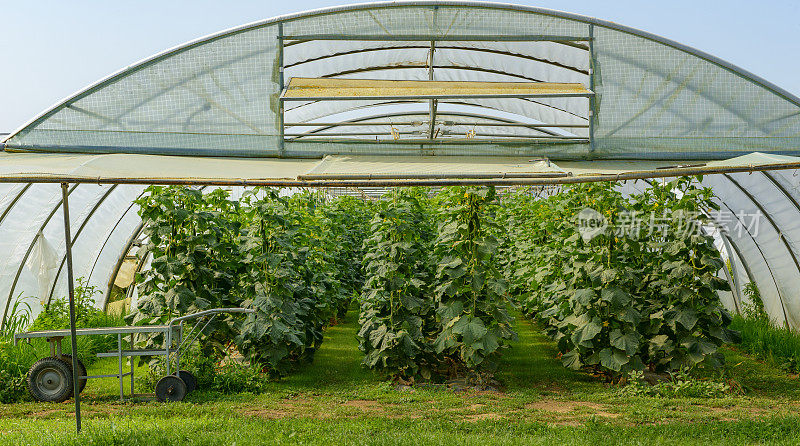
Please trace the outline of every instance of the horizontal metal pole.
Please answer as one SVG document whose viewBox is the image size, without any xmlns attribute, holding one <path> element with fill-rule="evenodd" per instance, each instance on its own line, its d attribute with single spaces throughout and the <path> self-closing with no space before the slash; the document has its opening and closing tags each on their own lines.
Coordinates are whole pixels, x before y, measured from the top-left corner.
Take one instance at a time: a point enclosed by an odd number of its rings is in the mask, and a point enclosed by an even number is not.
<svg viewBox="0 0 800 446">
<path fill-rule="evenodd" d="M 440 119 L 436 122 L 447 125 L 478 126 L 505 127 L 544 128 L 590 128 L 585 124 L 534 124 L 501 122 L 473 122 L 451 121 Z M 422 124 L 422 121 L 416 122 L 364 121 L 358 122 L 346 121 L 344 122 L 308 122 L 284 123 L 284 127 L 318 127 L 359 126 L 371 126 L 380 125 L 393 126 L 416 125 Z"/>
<path fill-rule="evenodd" d="M 315 137 L 319 139 L 327 137 L 371 136 L 379 136 L 384 135 L 388 137 L 391 134 L 387 131 L 385 132 L 317 132 L 295 133 L 286 133 L 284 137 Z M 526 138 L 549 139 L 586 139 L 586 138 L 564 135 L 521 135 L 490 133 L 477 133 L 476 137 L 484 136 L 485 137 L 512 138 Z M 440 133 L 440 137 L 435 139 L 444 139 L 455 136 L 463 139 L 465 135 L 456 133 Z M 395 134 L 404 135 L 409 135 L 420 134 L 420 132 L 404 131 L 399 131 Z M 433 139 L 425 138 L 426 141 L 433 141 Z M 400 141 L 407 141 L 405 140 L 397 140 Z"/>
<path fill-rule="evenodd" d="M 292 143 L 317 142 L 315 143 L 323 142 L 357 144 L 376 144 L 399 145 L 486 145 L 490 144 L 503 145 L 538 144 L 546 143 L 549 144 L 561 144 L 588 143 L 589 139 L 580 137 L 554 137 L 550 135 L 535 136 L 524 136 L 513 138 L 505 135 L 501 138 L 492 139 L 489 137 L 481 138 L 479 133 L 477 138 L 455 137 L 431 139 L 416 138 L 400 139 L 396 140 L 387 138 L 379 139 L 335 137 L 329 138 L 323 138 L 324 133 L 309 133 L 307 137 L 301 139 L 297 138 L 291 140 Z"/>
<path fill-rule="evenodd" d="M 444 36 L 426 35 L 389 35 L 385 34 L 375 35 L 326 34 L 308 34 L 306 35 L 286 35 L 278 38 L 283 41 L 294 40 L 310 41 L 313 40 L 344 40 L 367 41 L 455 41 L 546 41 L 589 42 L 591 38 L 586 36 L 542 35 L 496 35 L 492 36 L 484 35 L 448 35 Z"/>
<path fill-rule="evenodd" d="M 167 349 L 144 349 L 142 350 L 123 350 L 121 356 L 125 357 L 136 356 L 160 356 L 167 355 Z M 120 351 L 110 351 L 112 352 L 98 353 L 96 356 L 100 358 L 109 357 L 115 357 L 120 356 Z"/>
<path fill-rule="evenodd" d="M 199 312 L 186 315 L 180 317 L 174 318 L 170 320 L 169 325 L 171 326 L 178 322 L 186 320 L 198 318 L 214 314 L 231 313 L 229 314 L 237 313 L 241 313 L 252 314 L 257 312 L 253 309 L 243 308 L 234 307 L 232 308 L 218 308 L 206 310 Z"/>
<path fill-rule="evenodd" d="M 133 374 L 131 373 L 133 372 L 126 372 L 121 375 L 119 374 L 96 375 L 81 377 L 79 377 L 84 379 L 105 378 L 109 378 L 114 377 L 116 378 L 121 377 L 125 377 Z"/>
<path fill-rule="evenodd" d="M 66 181 L 71 183 L 114 184 L 179 185 L 238 186 L 295 187 L 325 188 L 330 187 L 390 187 L 413 186 L 488 185 L 506 186 L 523 185 L 550 185 L 657 178 L 698 175 L 796 169 L 800 169 L 800 162 L 752 166 L 718 167 L 683 167 L 645 171 L 626 172 L 615 174 L 602 174 L 571 176 L 556 178 L 505 178 L 483 179 L 461 179 L 456 175 L 439 179 L 405 180 L 338 180 L 310 181 L 291 179 L 260 179 L 162 178 L 129 177 L 125 178 L 95 178 L 78 177 L 22 175 L 15 177 L 0 177 L 0 183 L 61 183 Z"/>
<path fill-rule="evenodd" d="M 143 325 L 141 326 L 100 327 L 94 328 L 81 328 L 76 330 L 76 335 L 93 335 L 116 334 L 147 333 L 154 333 L 165 332 L 170 328 L 165 325 Z M 71 335 L 71 330 L 67 329 L 61 329 L 59 330 L 47 330 L 19 333 L 14 335 L 15 339 L 47 338 L 48 337 L 65 337 Z M 67 182 L 72 183 L 64 178 L 58 179 L 53 176 L 52 181 L 29 180 L 23 182 L 42 183 L 56 182 L 60 183 Z M 106 184 L 123 184 L 125 183 L 111 182 Z M 0 183 L 6 183 L 5 179 L 0 178 Z M 89 182 L 84 180 L 75 182 L 74 183 Z M 93 183 L 101 184 L 97 181 L 90 181 Z"/>
<path fill-rule="evenodd" d="M 366 180 L 373 179 L 377 180 L 396 179 L 440 179 L 446 176 L 441 174 L 308 174 L 298 176 L 298 179 L 305 180 Z M 556 178 L 569 176 L 567 172 L 541 172 L 539 173 L 466 173 L 454 174 L 461 179 L 485 179 L 508 178 Z"/>
<path fill-rule="evenodd" d="M 381 96 L 331 96 L 309 97 L 297 97 L 293 96 L 289 97 L 281 96 L 279 100 L 287 102 L 312 101 L 362 100 L 419 100 L 442 99 L 508 99 L 553 98 L 565 98 L 580 97 L 587 98 L 591 97 L 595 94 L 591 92 L 587 93 L 533 94 L 481 94 L 425 95 Z"/>
</svg>

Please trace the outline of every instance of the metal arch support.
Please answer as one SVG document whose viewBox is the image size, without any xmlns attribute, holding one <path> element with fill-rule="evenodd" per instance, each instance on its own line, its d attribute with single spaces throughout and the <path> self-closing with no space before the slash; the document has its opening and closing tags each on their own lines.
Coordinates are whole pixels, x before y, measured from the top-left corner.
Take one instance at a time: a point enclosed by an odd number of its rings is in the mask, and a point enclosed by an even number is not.
<svg viewBox="0 0 800 446">
<path fill-rule="evenodd" d="M 784 299 L 777 281 L 771 266 L 759 244 L 756 240 L 754 235 L 750 231 L 745 224 L 746 223 L 740 221 L 745 229 L 745 231 L 753 242 L 755 247 L 756 247 L 765 263 L 775 286 L 776 290 L 781 306 L 784 317 L 784 321 L 788 326 L 788 314 L 785 305 Z M 727 204 L 724 200 L 720 199 L 724 206 L 739 220 L 738 216 Z M 745 258 L 740 256 L 743 264 L 747 264 Z M 776 232 L 780 233 L 779 229 L 775 228 Z"/>
<path fill-rule="evenodd" d="M 521 128 L 529 125 L 518 121 L 507 118 L 497 117 L 475 113 L 459 112 L 438 112 L 439 116 L 452 116 L 465 117 L 490 120 L 505 124 L 518 124 Z M 345 123 L 358 123 L 375 119 L 408 116 L 422 116 L 425 114 L 422 110 L 418 112 L 402 112 L 379 114 L 343 121 Z M 340 124 L 327 123 L 319 125 L 320 129 L 315 129 L 315 131 L 322 131 L 337 127 Z M 536 130 L 546 134 L 555 135 L 556 133 L 543 128 L 536 128 Z M 364 122 L 362 126 L 379 125 L 368 122 Z M 494 123 L 486 123 L 478 125 L 492 126 L 497 125 Z M 553 128 L 560 128 L 560 126 L 554 125 Z M 530 124 L 531 128 L 537 124 Z"/>
<path fill-rule="evenodd" d="M 128 213 L 132 209 L 135 204 L 135 201 L 142 197 L 146 191 L 145 189 L 137 196 L 125 210 L 119 218 L 114 225 L 100 248 L 91 268 L 88 277 L 90 280 L 92 276 L 98 261 L 109 240 L 119 225 Z"/>
<path fill-rule="evenodd" d="M 71 252 L 71 248 L 75 245 L 83 230 L 95 213 L 110 194 L 120 185 L 115 184 L 108 188 L 108 189 L 95 204 L 85 218 L 76 232 L 72 237 L 69 252 Z M 51 288 L 46 301 L 46 306 L 49 306 L 53 296 L 58 280 L 67 258 L 67 251 L 65 248 L 65 253 L 60 263 L 52 284 Z"/>
<path fill-rule="evenodd" d="M 29 245 L 27 250 L 20 263 L 19 267 L 16 272 L 15 277 L 11 286 L 2 318 L 0 321 L 0 328 L 4 326 L 11 300 L 12 300 L 16 286 L 25 264 L 32 251 L 34 246 L 38 239 L 39 232 L 43 231 L 57 211 L 63 204 L 64 198 L 62 197 L 57 204 L 56 204 L 40 227 L 36 232 L 31 243 Z M 65 192 L 66 196 L 70 195 L 79 185 L 75 184 Z"/>
<path fill-rule="evenodd" d="M 377 71 L 381 71 L 401 69 L 428 69 L 428 64 L 421 65 L 412 63 L 404 65 L 400 64 L 394 65 L 379 65 L 349 69 L 327 74 L 320 76 L 322 78 L 333 78 L 346 75 Z M 529 77 L 521 74 L 511 73 L 504 71 L 480 67 L 449 65 L 434 65 L 433 69 L 445 69 L 460 70 L 502 75 L 516 78 L 531 82 L 544 82 L 544 80 Z"/>
<path fill-rule="evenodd" d="M 730 174 L 723 174 L 723 176 L 733 183 L 741 192 L 745 194 L 750 201 L 763 213 L 771 225 L 778 234 L 779 237 L 788 251 L 795 265 L 799 276 L 800 274 L 800 262 L 783 234 L 782 230 L 772 217 L 760 203 L 744 188 L 734 179 L 732 178 Z"/>
<path fill-rule="evenodd" d="M 318 119 L 322 117 L 329 117 L 341 113 L 368 108 L 387 105 L 412 104 L 417 104 L 421 103 L 420 101 L 408 100 L 390 100 L 388 101 L 377 101 L 367 104 L 355 106 L 348 106 L 331 113 L 326 113 L 311 119 Z M 454 99 L 450 100 L 440 99 L 439 104 L 463 105 L 522 116 L 515 112 L 487 105 L 469 101 L 464 98 L 457 100 Z M 544 104 L 532 99 L 524 98 L 515 98 L 518 100 L 533 104 L 579 119 L 588 123 L 588 118 L 557 108 Z M 319 103 L 319 100 L 306 102 L 286 110 L 288 112 Z"/>
<path fill-rule="evenodd" d="M 751 283 L 756 284 L 755 276 L 750 269 L 745 258 L 739 249 L 737 244 L 726 234 L 721 232 L 721 236 L 726 242 L 732 248 L 743 267 L 748 278 Z M 739 296 L 739 305 L 742 306 L 741 296 Z"/>
<path fill-rule="evenodd" d="M 363 126 L 377 126 L 381 124 L 372 124 L 366 121 L 397 116 L 423 116 L 425 113 L 421 112 L 392 113 L 373 115 L 365 117 L 343 121 L 347 123 L 359 123 L 363 122 Z M 446 112 L 442 113 L 438 113 L 439 117 L 446 116 L 468 116 L 480 119 L 488 119 L 496 121 L 500 123 L 519 123 L 521 127 L 525 127 L 523 123 L 509 119 L 498 118 L 490 116 L 467 114 L 460 114 Z M 317 136 L 314 134 L 319 134 L 319 136 L 325 136 L 325 133 L 319 133 L 339 126 L 327 124 L 325 125 L 320 125 L 320 128 L 310 130 L 300 136 L 295 136 L 290 140 L 294 141 L 304 136 Z M 550 130 L 542 128 L 530 128 L 533 130 L 551 136 L 561 136 Z M 491 127 L 495 124 L 492 123 L 483 123 L 479 126 Z"/>
<path fill-rule="evenodd" d="M 736 255 L 740 263 L 744 261 L 733 251 L 732 242 L 722 231 L 719 231 L 721 240 L 722 240 L 724 248 L 727 252 L 732 272 L 727 271 L 727 266 L 725 269 L 731 283 L 732 292 L 737 311 L 739 313 L 741 313 L 742 299 L 741 297 L 742 289 L 741 285 L 738 279 L 738 269 L 735 261 L 732 255 Z"/>
<path fill-rule="evenodd" d="M 798 212 L 800 215 L 800 205 L 788 191 L 785 187 L 778 182 L 768 171 L 762 171 L 761 173 L 784 195 Z"/>
<path fill-rule="evenodd" d="M 22 189 L 14 198 L 9 204 L 0 216 L 0 224 L 1 226 L 6 217 L 14 207 L 21 198 L 27 191 L 32 185 L 34 183 L 27 183 Z"/>
<path fill-rule="evenodd" d="M 103 296 L 103 309 L 107 309 L 108 300 L 111 294 L 116 277 L 131 247 L 145 227 L 147 222 L 142 220 L 134 230 L 120 253 L 107 283 L 107 287 Z"/>
<path fill-rule="evenodd" d="M 489 48 L 476 48 L 456 46 L 452 45 L 440 44 L 436 48 L 451 50 L 459 50 L 480 52 L 513 57 L 553 66 L 581 74 L 588 75 L 588 71 L 579 68 L 533 56 L 507 51 L 497 50 Z M 369 52 L 382 51 L 389 51 L 399 49 L 426 49 L 430 46 L 418 45 L 407 45 L 361 48 L 356 50 L 344 51 L 306 59 L 300 61 L 285 65 L 286 69 L 301 65 L 337 57 L 352 55 Z M 560 42 L 551 42 L 555 44 Z"/>
</svg>

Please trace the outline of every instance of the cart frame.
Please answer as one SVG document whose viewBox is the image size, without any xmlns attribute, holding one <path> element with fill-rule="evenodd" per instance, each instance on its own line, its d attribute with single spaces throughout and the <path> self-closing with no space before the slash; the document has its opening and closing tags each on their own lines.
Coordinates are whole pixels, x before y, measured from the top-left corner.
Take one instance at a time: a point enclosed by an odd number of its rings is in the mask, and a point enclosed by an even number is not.
<svg viewBox="0 0 800 446">
<path fill-rule="evenodd" d="M 181 353 L 187 351 L 205 329 L 220 313 L 255 313 L 254 309 L 236 308 L 215 308 L 171 319 L 167 325 L 156 325 L 84 328 L 74 330 L 76 336 L 93 335 L 117 335 L 117 349 L 113 351 L 98 353 L 96 357 L 118 357 L 118 373 L 114 374 L 78 376 L 78 380 L 116 377 L 119 381 L 120 400 L 124 402 L 124 378 L 130 375 L 130 397 L 134 397 L 134 375 L 135 363 L 131 361 L 130 372 L 123 370 L 123 358 L 139 356 L 166 356 L 166 375 L 171 375 L 171 354 L 175 353 L 175 375 L 179 374 Z M 14 341 L 15 345 L 24 339 L 45 338 L 50 344 L 50 351 L 51 357 L 62 357 L 62 340 L 72 334 L 69 329 L 24 332 L 15 334 Z M 160 349 L 134 349 L 134 336 L 138 334 L 157 334 L 164 333 L 164 347 Z M 183 336 L 184 322 L 194 319 L 198 320 L 185 336 Z M 123 338 L 129 336 L 131 349 L 123 349 Z M 208 318 L 203 327 L 197 330 L 201 318 Z M 173 340 L 176 345 L 173 349 Z"/>
</svg>

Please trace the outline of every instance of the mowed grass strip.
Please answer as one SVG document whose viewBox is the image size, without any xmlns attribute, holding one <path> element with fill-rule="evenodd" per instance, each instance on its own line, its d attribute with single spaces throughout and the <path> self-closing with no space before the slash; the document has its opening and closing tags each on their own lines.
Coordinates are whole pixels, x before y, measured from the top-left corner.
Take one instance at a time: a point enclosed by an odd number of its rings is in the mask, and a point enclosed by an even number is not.
<svg viewBox="0 0 800 446">
<path fill-rule="evenodd" d="M 556 357 L 555 345 L 527 321 L 518 318 L 516 324 L 520 337 L 506 353 L 498 376 L 505 386 L 499 391 L 456 391 L 440 386 L 400 390 L 360 365 L 362 356 L 356 347 L 357 314 L 351 311 L 343 323 L 329 328 L 313 364 L 302 366 L 295 374 L 274 383 L 263 395 L 243 394 L 223 395 L 198 390 L 182 403 L 166 404 L 155 402 L 119 403 L 117 380 L 92 380 L 84 395 L 84 433 L 79 437 L 75 435 L 71 401 L 63 404 L 26 403 L 0 406 L 0 444 L 327 444 L 565 444 L 796 444 L 800 429 L 800 384 L 797 378 L 732 349 L 726 349 L 730 377 L 746 390 L 745 395 L 714 399 L 690 399 L 628 398 L 620 395 L 618 388 L 598 381 L 588 375 L 565 369 Z M 117 366 L 113 361 L 99 361 L 93 368 L 108 374 Z"/>
</svg>

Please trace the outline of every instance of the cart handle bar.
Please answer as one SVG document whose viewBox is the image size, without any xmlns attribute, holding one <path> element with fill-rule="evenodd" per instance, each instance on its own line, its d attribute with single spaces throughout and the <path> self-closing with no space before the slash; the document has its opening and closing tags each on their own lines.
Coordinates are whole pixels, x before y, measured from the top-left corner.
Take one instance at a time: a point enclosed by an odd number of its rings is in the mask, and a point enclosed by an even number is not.
<svg viewBox="0 0 800 446">
<path fill-rule="evenodd" d="M 197 318 L 213 314 L 226 313 L 253 313 L 257 312 L 253 309 L 237 308 L 219 308 L 215 309 L 211 309 L 171 319 L 169 323 L 170 326 L 175 325 L 175 323 L 184 321 L 185 320 Z"/>
</svg>

